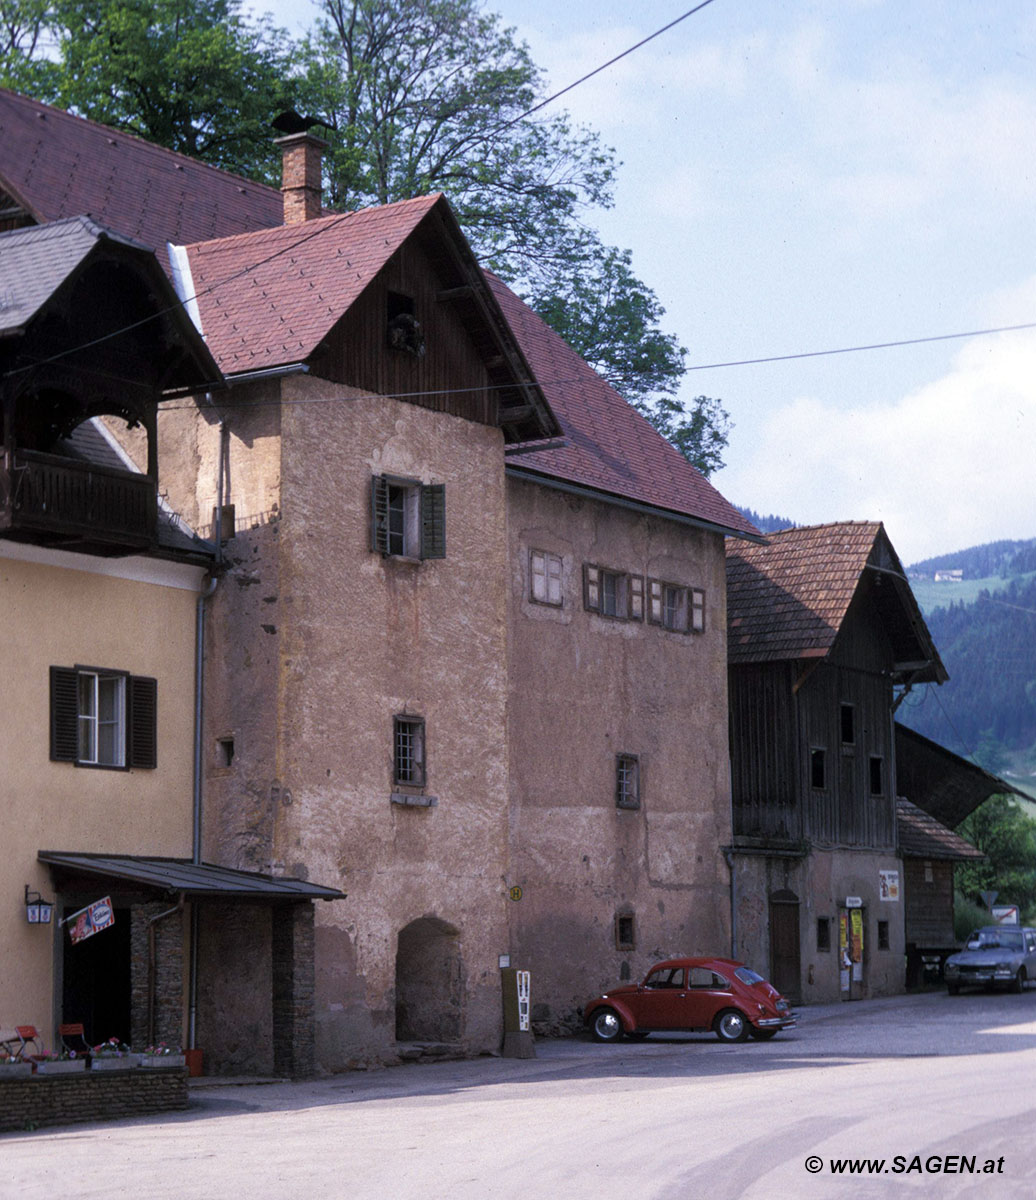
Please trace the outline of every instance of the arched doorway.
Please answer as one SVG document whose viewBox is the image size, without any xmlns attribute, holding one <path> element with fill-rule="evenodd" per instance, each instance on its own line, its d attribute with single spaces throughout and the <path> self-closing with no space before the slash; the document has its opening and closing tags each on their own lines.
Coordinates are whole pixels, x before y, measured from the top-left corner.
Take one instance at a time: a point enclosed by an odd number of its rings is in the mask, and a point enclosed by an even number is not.
<svg viewBox="0 0 1036 1200">
<path fill-rule="evenodd" d="M 769 906 L 770 953 L 770 980 L 777 989 L 790 1000 L 801 1001 L 801 974 L 799 920 L 799 897 L 789 889 L 782 889 L 770 895 Z"/>
<path fill-rule="evenodd" d="M 462 1037 L 463 995 L 459 933 L 457 928 L 436 917 L 421 917 L 399 931 L 396 961 L 396 1040 L 402 1042 L 456 1042 Z"/>
</svg>

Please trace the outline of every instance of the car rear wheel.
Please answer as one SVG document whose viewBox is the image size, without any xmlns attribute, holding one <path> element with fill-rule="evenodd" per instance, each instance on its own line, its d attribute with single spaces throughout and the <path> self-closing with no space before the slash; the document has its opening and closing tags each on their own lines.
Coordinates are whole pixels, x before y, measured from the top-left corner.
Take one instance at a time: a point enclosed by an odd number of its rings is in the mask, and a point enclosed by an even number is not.
<svg viewBox="0 0 1036 1200">
<path fill-rule="evenodd" d="M 953 996 L 958 995 L 960 990 L 959 985 L 955 984 L 948 984 L 947 987 L 948 995 Z"/>
<path fill-rule="evenodd" d="M 764 1041 L 772 1039 L 778 1031 L 775 1029 L 759 1029 L 754 1027 L 750 1027 L 749 1032 L 750 1037 L 756 1040 L 762 1040 Z"/>
<path fill-rule="evenodd" d="M 622 1036 L 623 1031 L 621 1021 L 617 1013 L 612 1008 L 601 1008 L 593 1014 L 591 1022 L 591 1033 L 594 1040 L 600 1042 L 617 1042 Z"/>
<path fill-rule="evenodd" d="M 727 1009 L 720 1013 L 717 1017 L 714 1024 L 714 1031 L 720 1040 L 729 1043 L 742 1042 L 749 1036 L 750 1024 L 744 1014 L 737 1010 Z"/>
<path fill-rule="evenodd" d="M 1012 990 L 1016 993 L 1021 993 L 1025 990 L 1026 977 L 1027 979 L 1025 968 L 1021 967 L 1017 973 L 1012 984 Z"/>
</svg>

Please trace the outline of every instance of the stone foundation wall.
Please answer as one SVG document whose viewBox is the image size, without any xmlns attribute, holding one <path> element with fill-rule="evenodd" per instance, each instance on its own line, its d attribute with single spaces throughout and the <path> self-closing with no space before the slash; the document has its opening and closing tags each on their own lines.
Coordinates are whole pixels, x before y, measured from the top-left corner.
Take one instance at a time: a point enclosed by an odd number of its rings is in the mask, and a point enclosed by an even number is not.
<svg viewBox="0 0 1036 1200">
<path fill-rule="evenodd" d="M 31 1130 L 41 1126 L 59 1125 L 146 1115 L 187 1109 L 189 1102 L 187 1068 L 172 1068 L 168 1070 L 138 1069 L 54 1076 L 34 1075 L 0 1080 L 0 1132 Z"/>
</svg>

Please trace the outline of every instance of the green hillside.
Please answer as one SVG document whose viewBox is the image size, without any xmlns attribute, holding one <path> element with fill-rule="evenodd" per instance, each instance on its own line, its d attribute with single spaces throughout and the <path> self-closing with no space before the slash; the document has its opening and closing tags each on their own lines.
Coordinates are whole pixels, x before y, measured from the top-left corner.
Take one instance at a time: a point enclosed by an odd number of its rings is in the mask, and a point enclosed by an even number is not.
<svg viewBox="0 0 1036 1200">
<path fill-rule="evenodd" d="M 911 584 L 951 680 L 941 687 L 928 686 L 911 694 L 898 711 L 897 719 L 926 736 L 1000 774 L 1011 774 L 1012 781 L 1036 794 L 1036 539 L 1022 542 L 995 542 L 908 567 Z M 959 570 L 964 578 L 959 582 L 934 582 L 934 571 Z"/>
</svg>

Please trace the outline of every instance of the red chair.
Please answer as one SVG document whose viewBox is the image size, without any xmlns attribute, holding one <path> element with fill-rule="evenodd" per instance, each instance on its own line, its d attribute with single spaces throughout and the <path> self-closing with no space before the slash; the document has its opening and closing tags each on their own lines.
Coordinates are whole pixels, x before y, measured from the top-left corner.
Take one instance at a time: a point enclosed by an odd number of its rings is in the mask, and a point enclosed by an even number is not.
<svg viewBox="0 0 1036 1200">
<path fill-rule="evenodd" d="M 16 1032 L 20 1040 L 20 1045 L 13 1055 L 16 1060 L 31 1061 L 37 1056 L 43 1053 L 43 1040 L 36 1027 L 29 1025 L 15 1026 Z M 34 1051 L 31 1055 L 27 1051 L 30 1044 L 34 1047 Z"/>
<path fill-rule="evenodd" d="M 58 1035 L 64 1048 L 72 1057 L 80 1058 L 89 1055 L 91 1048 L 85 1038 L 84 1025 L 80 1023 L 63 1023 L 58 1026 Z"/>
</svg>

